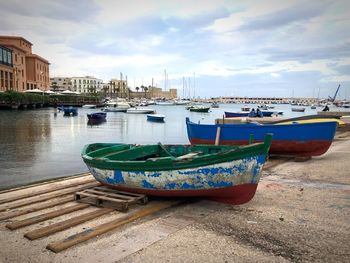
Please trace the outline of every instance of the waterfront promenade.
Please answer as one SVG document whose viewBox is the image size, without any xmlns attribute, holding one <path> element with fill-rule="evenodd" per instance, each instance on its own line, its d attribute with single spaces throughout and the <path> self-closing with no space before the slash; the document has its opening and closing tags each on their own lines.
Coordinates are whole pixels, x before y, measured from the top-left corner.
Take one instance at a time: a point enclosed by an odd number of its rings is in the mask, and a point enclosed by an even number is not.
<svg viewBox="0 0 350 263">
<path fill-rule="evenodd" d="M 110 219 L 111 215 L 106 215 L 98 219 L 72 228 L 49 237 L 31 241 L 24 238 L 23 234 L 36 228 L 55 223 L 58 219 L 49 220 L 39 224 L 12 231 L 5 228 L 5 224 L 30 216 L 26 215 L 0 222 L 1 262 L 139 262 L 315 262 L 348 262 L 350 238 L 349 219 L 350 213 L 349 204 L 350 182 L 348 174 L 350 167 L 350 132 L 337 133 L 336 138 L 329 151 L 323 155 L 304 162 L 296 162 L 286 158 L 270 159 L 264 168 L 261 181 L 255 196 L 249 203 L 239 206 L 226 205 L 204 200 L 199 200 L 167 209 L 117 229 L 56 254 L 44 248 L 48 243 L 62 239 L 77 232 L 83 231 Z M 83 213 L 77 211 L 71 214 L 60 216 L 59 221 Z M 0 194 L 1 199 L 11 194 L 9 193 Z M 33 191 L 30 187 L 21 191 Z"/>
</svg>

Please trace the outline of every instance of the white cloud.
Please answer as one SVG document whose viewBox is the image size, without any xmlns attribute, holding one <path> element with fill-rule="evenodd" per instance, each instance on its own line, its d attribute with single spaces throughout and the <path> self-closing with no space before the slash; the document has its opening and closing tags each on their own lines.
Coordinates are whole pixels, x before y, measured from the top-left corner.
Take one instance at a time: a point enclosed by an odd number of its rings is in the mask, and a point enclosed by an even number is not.
<svg viewBox="0 0 350 263">
<path fill-rule="evenodd" d="M 274 78 L 278 78 L 282 76 L 278 73 L 273 72 L 269 74 L 271 75 L 270 76 Z"/>
<path fill-rule="evenodd" d="M 43 8 L 31 13 L 28 9 L 18 10 L 9 4 L 0 10 L 0 35 L 16 35 L 23 36 L 34 44 L 33 51 L 51 62 L 50 74 L 63 76 L 94 75 L 107 81 L 110 77 L 118 77 L 120 72 L 133 77 L 138 84 L 153 78 L 162 87 L 164 68 L 168 71 L 173 86 L 181 88 L 182 76 L 191 77 L 196 71 L 196 77 L 203 87 L 201 91 L 203 96 L 212 96 L 211 92 L 232 93 L 223 91 L 236 86 L 245 86 L 249 80 L 249 87 L 260 87 L 264 81 L 271 81 L 266 85 L 282 91 L 292 86 L 302 86 L 306 74 L 317 86 L 338 81 L 349 82 L 349 77 L 344 70 L 340 73 L 336 67 L 349 65 L 350 55 L 346 48 L 350 41 L 349 20 L 347 12 L 349 4 L 346 0 L 313 2 L 301 0 L 293 1 L 227 1 L 223 0 L 157 1 L 130 1 L 96 0 L 85 7 L 80 0 L 76 5 L 79 9 L 64 15 L 65 5 L 46 0 L 44 7 L 37 1 L 32 2 L 33 8 Z M 219 89 L 210 89 L 210 79 L 222 80 Z M 293 14 L 285 19 L 281 14 Z M 273 24 L 274 18 L 282 24 Z M 52 11 L 56 12 L 54 16 L 49 15 Z M 297 13 L 305 7 L 303 13 Z M 276 19 L 273 14 L 279 14 Z M 259 91 L 251 93 L 258 95 Z"/>
</svg>

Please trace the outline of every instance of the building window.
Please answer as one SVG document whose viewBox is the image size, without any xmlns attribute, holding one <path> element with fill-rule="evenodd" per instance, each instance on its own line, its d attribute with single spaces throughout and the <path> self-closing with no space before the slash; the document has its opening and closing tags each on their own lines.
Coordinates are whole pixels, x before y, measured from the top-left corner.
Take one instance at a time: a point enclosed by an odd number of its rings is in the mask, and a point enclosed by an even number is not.
<svg viewBox="0 0 350 263">
<path fill-rule="evenodd" d="M 4 79 L 3 72 L 3 71 L 0 71 L 0 88 L 3 88 L 4 86 L 4 80 L 3 77 Z"/>
<path fill-rule="evenodd" d="M 3 56 L 3 61 L 6 65 L 8 63 L 7 60 L 7 54 L 6 50 L 2 50 Z"/>
<path fill-rule="evenodd" d="M 24 64 L 23 56 L 21 56 L 21 63 Z"/>
<path fill-rule="evenodd" d="M 8 63 L 12 65 L 12 54 L 13 53 L 9 52 L 8 51 L 7 56 Z"/>
</svg>

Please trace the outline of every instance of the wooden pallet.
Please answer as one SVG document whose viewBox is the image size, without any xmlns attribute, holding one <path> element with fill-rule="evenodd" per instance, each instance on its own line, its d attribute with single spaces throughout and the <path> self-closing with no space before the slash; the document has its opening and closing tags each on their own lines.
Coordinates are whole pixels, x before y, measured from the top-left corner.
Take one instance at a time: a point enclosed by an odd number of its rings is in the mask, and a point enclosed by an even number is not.
<svg viewBox="0 0 350 263">
<path fill-rule="evenodd" d="M 96 219 L 102 216 L 106 216 L 116 214 L 116 210 L 120 210 L 124 211 L 128 209 L 129 204 L 139 203 L 145 205 L 148 201 L 147 196 L 133 193 L 119 191 L 105 187 L 98 187 L 102 184 L 95 182 L 91 183 L 90 180 L 77 184 L 73 182 L 63 189 L 59 189 L 54 186 L 42 191 L 32 191 L 37 194 L 27 194 L 17 195 L 16 198 L 3 198 L 0 207 L 0 221 L 5 220 L 10 220 L 5 226 L 12 231 L 29 226 L 32 226 L 29 232 L 25 231 L 24 236 L 30 240 L 47 237 L 53 234 L 64 231 L 73 227 Z M 142 208 L 138 208 L 110 221 L 71 235 L 62 240 L 55 241 L 47 245 L 47 249 L 51 250 L 57 253 L 70 247 L 119 228 L 124 225 L 159 211 L 173 206 L 179 204 L 178 200 L 168 202 L 154 202 Z M 78 213 L 76 212 L 81 211 L 76 215 L 70 215 L 68 219 L 57 221 L 57 218 L 63 215 L 67 215 L 73 212 Z M 83 213 L 84 210 L 89 208 L 92 202 L 100 207 Z M 56 219 L 54 223 L 50 222 L 44 226 L 36 225 L 51 219 Z M 43 211 L 48 208 L 52 208 L 62 205 L 66 206 L 48 211 Z M 11 219 L 21 215 L 26 215 L 25 219 Z M 35 215 L 31 215 L 32 212 L 42 212 Z M 77 203 L 75 199 L 78 201 L 84 203 Z"/>
<path fill-rule="evenodd" d="M 83 190 L 75 193 L 75 199 L 76 201 L 90 204 L 101 207 L 113 208 L 120 211 L 127 211 L 130 204 L 140 203 L 145 205 L 148 201 L 147 196 L 140 194 L 133 193 L 120 191 L 106 187 L 94 187 L 92 188 Z"/>
</svg>

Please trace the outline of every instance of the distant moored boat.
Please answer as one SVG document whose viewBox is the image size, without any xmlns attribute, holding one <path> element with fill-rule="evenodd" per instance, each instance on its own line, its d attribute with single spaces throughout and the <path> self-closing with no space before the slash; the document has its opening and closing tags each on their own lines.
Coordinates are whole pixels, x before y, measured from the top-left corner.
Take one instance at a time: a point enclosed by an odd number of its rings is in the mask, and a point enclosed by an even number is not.
<svg viewBox="0 0 350 263">
<path fill-rule="evenodd" d="M 88 119 L 90 120 L 94 119 L 92 120 L 105 120 L 107 115 L 107 113 L 105 112 L 97 112 L 93 113 L 87 114 Z"/>
<path fill-rule="evenodd" d="M 150 121 L 160 122 L 164 122 L 165 115 L 159 114 L 147 114 L 147 120 Z"/>
<path fill-rule="evenodd" d="M 188 109 L 192 112 L 209 112 L 210 108 L 210 107 L 205 106 L 201 106 L 197 105 L 199 106 L 194 106 Z"/>
</svg>

